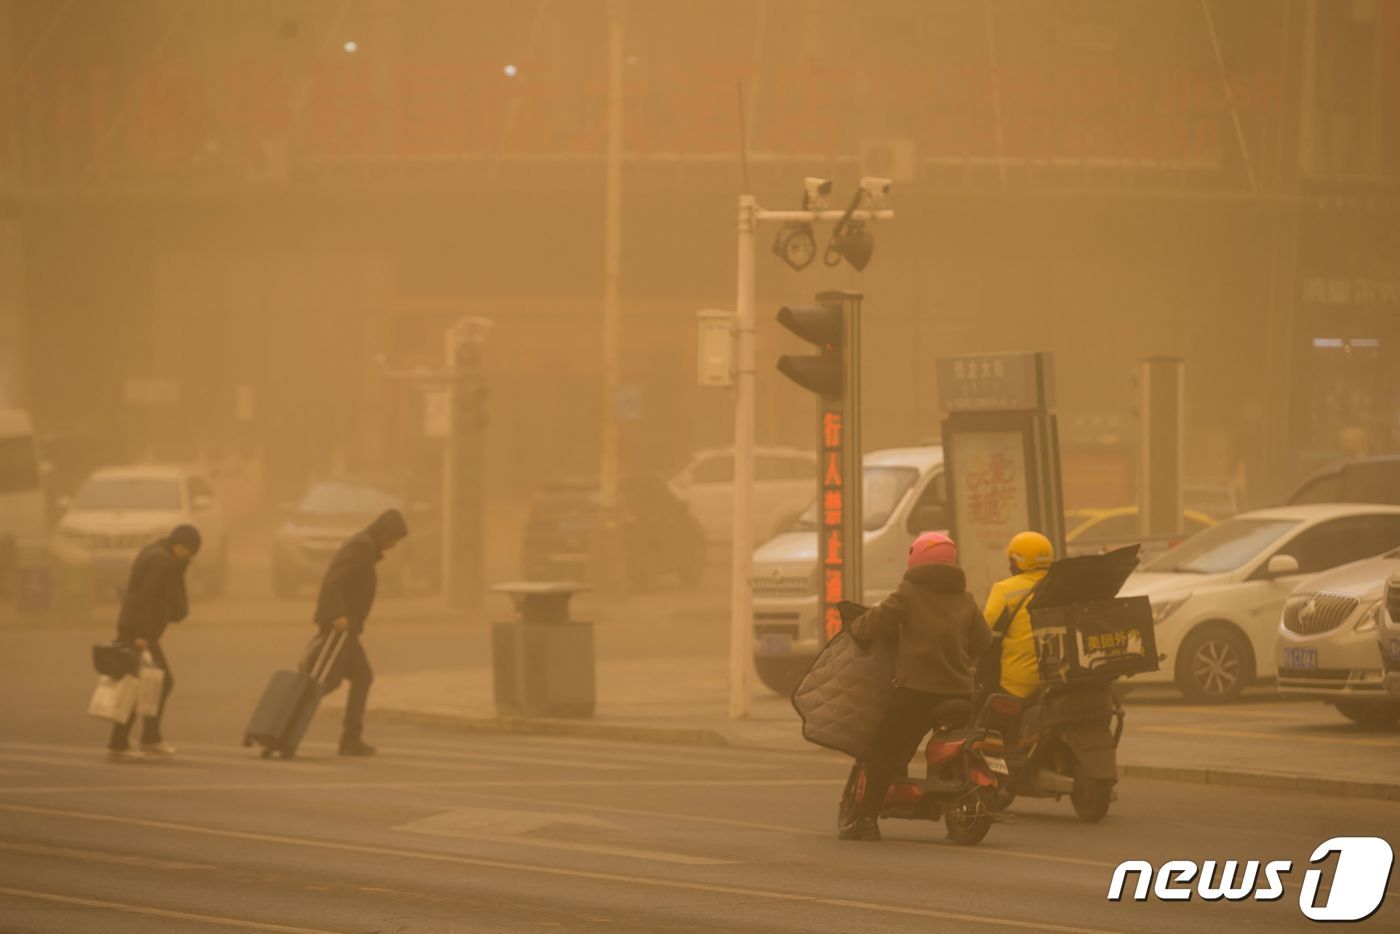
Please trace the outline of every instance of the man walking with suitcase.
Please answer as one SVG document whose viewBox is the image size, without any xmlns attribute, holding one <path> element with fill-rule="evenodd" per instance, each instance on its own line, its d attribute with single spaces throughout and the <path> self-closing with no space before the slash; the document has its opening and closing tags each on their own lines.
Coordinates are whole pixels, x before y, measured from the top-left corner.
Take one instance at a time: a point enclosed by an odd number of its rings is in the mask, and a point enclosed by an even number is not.
<svg viewBox="0 0 1400 934">
<path fill-rule="evenodd" d="M 165 671 L 157 715 L 144 718 L 140 753 L 131 751 L 129 736 L 137 715 L 133 713 L 125 723 L 114 724 L 108 744 L 108 759 L 116 761 L 152 756 L 172 756 L 176 750 L 162 739 L 161 724 L 167 700 L 173 686 L 173 677 L 160 641 L 169 622 L 181 622 L 188 614 L 185 573 L 188 563 L 200 549 L 201 539 L 196 527 L 187 524 L 175 527 L 168 536 L 143 548 L 133 563 L 120 610 L 117 641 L 133 647 L 138 653 L 147 652 L 156 666 Z"/>
<path fill-rule="evenodd" d="M 330 683 L 337 684 L 341 673 L 350 686 L 339 753 L 345 756 L 370 756 L 376 749 L 362 740 L 365 707 L 373 676 L 361 639 L 365 624 L 373 605 L 377 586 L 376 566 L 385 553 L 408 534 L 405 518 L 398 510 L 390 509 L 378 516 L 367 528 L 346 540 L 336 552 L 324 576 L 318 596 L 314 621 L 327 640 L 335 630 L 349 634 Z"/>
</svg>

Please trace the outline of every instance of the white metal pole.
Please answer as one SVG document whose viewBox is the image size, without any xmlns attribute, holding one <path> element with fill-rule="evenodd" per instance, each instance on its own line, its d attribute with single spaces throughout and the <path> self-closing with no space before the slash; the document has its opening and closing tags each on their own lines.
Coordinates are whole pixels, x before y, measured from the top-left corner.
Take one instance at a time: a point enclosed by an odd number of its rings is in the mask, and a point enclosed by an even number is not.
<svg viewBox="0 0 1400 934">
<path fill-rule="evenodd" d="M 749 677 L 752 647 L 752 556 L 753 544 L 752 501 L 754 442 L 754 311 L 755 295 L 754 262 L 757 202 L 753 195 L 742 194 L 738 203 L 738 237 L 736 320 L 734 452 L 729 690 L 729 715 L 733 720 L 748 717 L 750 705 Z"/>
<path fill-rule="evenodd" d="M 601 507 L 600 522 L 592 546 L 591 575 L 594 586 L 602 594 L 612 597 L 625 596 L 624 556 L 618 510 L 620 460 L 617 403 L 619 382 L 620 290 L 622 251 L 621 191 L 622 183 L 624 26 L 625 0 L 609 0 L 607 10 L 609 31 L 605 163 L 604 293 L 602 331 L 602 401 L 599 472 Z"/>
<path fill-rule="evenodd" d="M 623 41 L 623 0 L 610 0 L 608 7 L 609 42 L 605 166 L 604 298 L 603 307 L 603 408 L 600 471 L 601 492 L 604 505 L 608 510 L 616 506 L 618 474 L 618 435 L 616 400 L 618 381 L 619 294 L 621 267 L 621 201 Z"/>
<path fill-rule="evenodd" d="M 445 605 L 454 607 L 456 590 L 455 577 L 456 568 L 454 559 L 459 533 L 453 521 L 457 491 L 457 472 L 456 468 L 457 446 L 455 430 L 456 395 L 458 391 L 456 368 L 457 345 L 459 338 L 455 323 L 444 331 L 444 372 L 447 376 L 447 428 L 443 441 L 442 480 L 442 550 L 440 559 L 442 579 L 441 595 Z"/>
</svg>

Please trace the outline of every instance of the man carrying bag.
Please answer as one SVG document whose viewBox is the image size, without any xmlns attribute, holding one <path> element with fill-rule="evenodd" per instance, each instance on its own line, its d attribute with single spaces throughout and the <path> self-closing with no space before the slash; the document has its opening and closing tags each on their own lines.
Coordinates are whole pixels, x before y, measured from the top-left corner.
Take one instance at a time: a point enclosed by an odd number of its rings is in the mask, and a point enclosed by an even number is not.
<svg viewBox="0 0 1400 934">
<path fill-rule="evenodd" d="M 162 739 L 161 724 L 167 701 L 174 684 L 167 657 L 160 641 L 169 623 L 182 621 L 189 614 L 184 575 L 189 562 L 199 550 L 201 543 L 199 532 L 192 525 L 179 525 L 168 536 L 143 548 L 134 561 L 123 597 L 118 623 L 117 642 L 149 656 L 149 664 L 163 671 L 162 681 L 153 715 L 144 715 L 140 752 L 130 749 L 130 732 L 139 713 L 134 709 L 124 722 L 114 723 L 108 743 L 108 758 L 112 761 L 124 761 L 149 756 L 172 756 L 176 750 Z"/>
</svg>

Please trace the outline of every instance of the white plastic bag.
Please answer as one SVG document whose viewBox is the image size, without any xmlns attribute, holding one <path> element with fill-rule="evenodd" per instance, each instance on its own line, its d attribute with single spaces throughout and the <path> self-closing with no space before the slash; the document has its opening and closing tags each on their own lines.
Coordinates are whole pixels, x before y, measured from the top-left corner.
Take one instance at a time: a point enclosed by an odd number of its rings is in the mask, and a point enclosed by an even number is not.
<svg viewBox="0 0 1400 934">
<path fill-rule="evenodd" d="M 159 714 L 161 698 L 166 674 L 163 668 L 157 667 L 149 653 L 143 653 L 142 663 L 138 675 L 139 682 L 136 705 L 136 712 L 144 717 L 154 717 Z"/>
<path fill-rule="evenodd" d="M 139 684 L 137 677 L 129 675 L 118 679 L 105 676 L 99 676 L 96 688 L 89 704 L 88 713 L 93 716 L 119 723 L 126 723 L 136 707 Z"/>
</svg>

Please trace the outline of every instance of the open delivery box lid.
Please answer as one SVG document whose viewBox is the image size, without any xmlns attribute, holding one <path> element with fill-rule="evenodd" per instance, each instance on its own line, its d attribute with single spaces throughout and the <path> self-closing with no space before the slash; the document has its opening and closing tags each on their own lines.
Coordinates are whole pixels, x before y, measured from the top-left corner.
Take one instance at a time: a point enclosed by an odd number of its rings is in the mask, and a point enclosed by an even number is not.
<svg viewBox="0 0 1400 934">
<path fill-rule="evenodd" d="M 1029 605 L 1031 609 L 1042 609 L 1069 604 L 1109 600 L 1114 598 L 1138 564 L 1139 545 L 1132 545 L 1103 554 L 1083 555 L 1059 560 L 1051 565 Z"/>
<path fill-rule="evenodd" d="M 1137 566 L 1139 546 L 1135 545 L 1099 555 L 1085 555 L 1054 562 L 1030 601 L 1029 606 L 1041 678 L 1050 684 L 1119 677 L 1158 669 L 1158 661 L 1150 602 L 1144 597 L 1117 597 L 1118 592 Z"/>
</svg>

